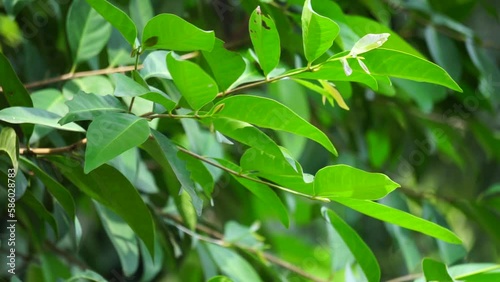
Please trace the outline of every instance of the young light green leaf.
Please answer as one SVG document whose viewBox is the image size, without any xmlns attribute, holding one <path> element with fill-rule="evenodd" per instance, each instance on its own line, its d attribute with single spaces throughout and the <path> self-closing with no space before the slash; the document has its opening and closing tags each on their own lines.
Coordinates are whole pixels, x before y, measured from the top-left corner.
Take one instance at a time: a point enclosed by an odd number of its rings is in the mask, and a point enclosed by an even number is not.
<svg viewBox="0 0 500 282">
<path fill-rule="evenodd" d="M 327 91 L 333 98 L 342 109 L 349 110 L 349 108 L 345 102 L 342 96 L 338 90 L 328 82 L 324 80 L 319 80 L 325 91 Z"/>
<path fill-rule="evenodd" d="M 69 219 L 72 220 L 75 218 L 76 212 L 75 204 L 72 196 L 68 189 L 66 188 L 44 171 L 38 166 L 34 163 L 27 159 L 22 156 L 21 161 L 24 165 L 30 169 L 32 173 L 42 181 L 47 189 L 61 205 L 64 209 L 68 215 Z"/>
<path fill-rule="evenodd" d="M 453 232 L 434 223 L 425 220 L 408 213 L 371 201 L 346 198 L 335 198 L 334 200 L 354 210 L 379 220 L 398 225 L 402 227 L 422 233 L 453 244 L 460 244 L 463 242 Z"/>
<path fill-rule="evenodd" d="M 449 275 L 446 265 L 440 262 L 433 259 L 427 258 L 425 258 L 422 263 L 422 267 L 423 271 L 426 281 L 452 282 L 456 281 Z"/>
<path fill-rule="evenodd" d="M 111 27 L 109 23 L 84 0 L 75 0 L 72 3 L 68 12 L 66 27 L 66 31 L 70 47 L 74 61 L 73 68 L 78 64 L 87 60 L 97 55 L 107 43 L 109 38 L 111 35 Z"/>
<path fill-rule="evenodd" d="M 144 119 L 129 114 L 119 113 L 107 113 L 96 117 L 89 126 L 87 134 L 87 145 L 85 155 L 85 161 L 84 172 L 88 173 L 98 167 L 117 156 L 126 151 L 143 143 L 148 137 L 150 133 L 148 122 Z"/>
<path fill-rule="evenodd" d="M 18 170 L 19 147 L 19 142 L 15 130 L 9 127 L 5 127 L 1 129 L 0 138 L 0 152 L 3 151 L 8 155 L 11 161 L 11 162 L 16 175 Z"/>
<path fill-rule="evenodd" d="M 369 87 L 373 90 L 378 90 L 378 85 L 377 81 L 375 77 L 365 72 L 360 68 L 354 67 L 354 71 L 349 65 L 346 66 L 347 69 L 345 69 L 343 63 L 335 62 L 330 62 L 325 64 L 320 68 L 316 71 L 312 72 L 307 72 L 292 76 L 293 78 L 314 79 L 320 80 L 335 81 L 347 81 L 358 82 L 363 84 Z"/>
<path fill-rule="evenodd" d="M 320 144 L 336 156 L 337 152 L 332 143 L 324 133 L 312 125 L 285 106 L 273 100 L 268 98 L 246 95 L 239 95 L 226 98 L 217 104 L 225 104 L 224 108 L 214 115 L 216 117 L 225 117 L 249 123 L 261 127 L 284 131 L 303 136 L 315 141 Z"/>
<path fill-rule="evenodd" d="M 221 40 L 216 38 L 214 47 L 212 51 L 202 51 L 203 56 L 206 60 L 212 72 L 214 77 L 218 84 L 221 90 L 226 90 L 242 75 L 244 71 L 246 66 L 244 61 L 241 55 L 237 53 L 228 50 L 224 48 L 224 42 Z"/>
<path fill-rule="evenodd" d="M 145 49 L 161 49 L 179 51 L 189 51 L 200 50 L 211 51 L 214 45 L 215 36 L 213 31 L 205 31 L 200 29 L 176 15 L 170 14 L 160 14 L 149 20 L 144 29 L 142 39 L 142 47 Z"/>
<path fill-rule="evenodd" d="M 312 9 L 311 0 L 306 0 L 303 7 L 302 16 L 302 21 L 303 41 L 305 57 L 310 64 L 326 52 L 332 45 L 340 30 L 339 26 L 335 22 L 328 18 L 318 14 Z"/>
<path fill-rule="evenodd" d="M 244 187 L 257 197 L 261 201 L 263 201 L 268 208 L 278 217 L 284 226 L 288 228 L 289 224 L 289 219 L 287 210 L 282 202 L 275 192 L 269 187 L 263 184 L 239 177 L 231 175 L 236 180 Z M 216 160 L 222 165 L 234 171 L 241 171 L 241 169 L 236 165 L 226 160 L 222 159 Z"/>
<path fill-rule="evenodd" d="M 23 107 L 11 107 L 0 110 L 0 120 L 13 124 L 22 124 L 26 123 L 46 126 L 61 130 L 80 132 L 86 132 L 83 128 L 76 124 L 72 123 L 66 124 L 61 126 L 58 122 L 62 117 L 57 114 L 40 109 Z"/>
<path fill-rule="evenodd" d="M 178 88 L 183 96 L 191 107 L 195 110 L 199 110 L 205 105 L 215 99 L 219 90 L 216 82 L 206 73 L 203 70 L 200 66 L 192 62 L 179 60 L 175 59 L 170 52 L 167 56 L 167 64 L 175 84 Z"/>
<path fill-rule="evenodd" d="M 372 50 L 378 48 L 384 44 L 388 39 L 390 35 L 389 33 L 382 33 L 380 34 L 368 34 L 364 36 L 359 40 L 358 40 L 352 48 L 349 54 L 349 55 L 353 57 L 357 57 L 358 55 Z"/>
<path fill-rule="evenodd" d="M 97 202 L 94 202 L 98 215 L 106 233 L 118 255 L 122 269 L 125 276 L 129 277 L 137 271 L 139 264 L 139 248 L 135 233 L 127 223 L 115 213 L 105 206 Z"/>
<path fill-rule="evenodd" d="M 271 71 L 278 65 L 280 59 L 281 51 L 279 34 L 272 18 L 262 13 L 261 8 L 257 7 L 252 14 L 249 21 L 249 29 L 251 41 L 260 64 L 265 76 L 268 76 Z"/>
<path fill-rule="evenodd" d="M 110 95 L 102 96 L 91 93 L 87 93 L 80 91 L 74 96 L 72 100 L 65 102 L 69 109 L 69 111 L 58 123 L 62 125 L 66 124 L 70 122 L 84 120 L 91 120 L 98 116 L 108 112 L 123 112 L 127 110 L 125 106 L 117 99 Z"/>
<path fill-rule="evenodd" d="M 28 92 L 20 80 L 9 61 L 1 51 L 0 53 L 0 86 L 2 89 L 2 93 L 11 107 L 19 106 L 22 107 L 33 107 L 33 103 L 31 98 Z M 22 130 L 25 135 L 26 140 L 29 140 L 33 132 L 34 126 L 30 124 L 22 125 Z"/>
<path fill-rule="evenodd" d="M 243 258 L 239 254 L 232 250 L 227 248 L 212 244 L 205 244 L 212 258 L 215 262 L 222 273 L 230 278 L 235 281 L 247 281 L 260 282 L 262 281 L 257 273 L 253 267 Z"/>
<path fill-rule="evenodd" d="M 338 198 L 351 198 L 358 199 L 373 200 L 382 198 L 400 186 L 385 175 L 380 173 L 371 173 L 345 165 L 334 165 L 323 168 L 316 173 L 314 184 L 314 196 L 324 197 L 332 199 Z"/>
<path fill-rule="evenodd" d="M 130 45 L 130 46 L 134 47 L 137 34 L 137 29 L 134 23 L 128 15 L 107 1 L 105 0 L 86 0 L 92 7 L 114 27 L 118 30 Z"/>
<path fill-rule="evenodd" d="M 326 208 L 322 210 L 323 214 L 326 219 L 340 236 L 354 257 L 361 268 L 368 282 L 375 282 L 380 281 L 381 274 L 379 265 L 376 258 L 371 250 L 362 239 L 355 230 L 351 227 L 333 211 Z"/>
<path fill-rule="evenodd" d="M 114 168 L 108 165 L 103 165 L 88 174 L 85 174 L 79 162 L 67 157 L 57 156 L 51 156 L 49 159 L 58 167 L 63 175 L 83 192 L 90 197 L 110 209 L 123 219 L 145 243 L 150 254 L 154 256 L 155 229 L 152 215 L 135 187 L 118 171 Z"/>
</svg>

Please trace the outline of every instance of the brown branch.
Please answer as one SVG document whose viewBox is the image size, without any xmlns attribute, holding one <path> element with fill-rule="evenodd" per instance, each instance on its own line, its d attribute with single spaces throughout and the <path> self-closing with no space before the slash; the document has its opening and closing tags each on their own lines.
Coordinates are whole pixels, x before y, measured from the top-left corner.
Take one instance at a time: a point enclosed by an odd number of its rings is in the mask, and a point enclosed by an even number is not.
<svg viewBox="0 0 500 282">
<path fill-rule="evenodd" d="M 87 138 L 85 138 L 81 140 L 70 145 L 62 147 L 50 148 L 20 148 L 19 153 L 21 155 L 27 155 L 31 154 L 38 155 L 48 155 L 59 154 L 69 152 L 75 150 L 79 147 L 85 145 L 87 142 Z"/>
<path fill-rule="evenodd" d="M 422 273 L 419 273 L 415 274 L 410 274 L 403 276 L 388 280 L 385 282 L 399 282 L 412 281 L 423 276 L 423 274 Z"/>
<path fill-rule="evenodd" d="M 97 70 L 85 71 L 79 72 L 69 73 L 55 77 L 50 78 L 25 84 L 24 87 L 28 89 L 42 86 L 46 85 L 78 78 L 86 77 L 90 76 L 103 75 L 117 73 L 121 73 L 131 71 L 135 69 L 135 66 L 121 66 L 121 67 L 101 69 Z M 181 56 L 181 59 L 186 60 L 194 58 L 200 54 L 197 52 L 191 52 Z M 143 65 L 138 65 L 137 68 L 138 70 L 143 68 Z M 0 86 L 0 92 L 3 92 L 3 90 Z"/>
<path fill-rule="evenodd" d="M 235 244 L 226 243 L 226 245 L 231 245 L 238 248 L 252 253 L 257 255 L 261 255 L 270 262 L 281 267 L 297 274 L 312 281 L 317 282 L 324 282 L 325 280 L 319 278 L 304 271 L 295 265 L 281 259 L 269 253 L 259 251 L 253 248 L 248 247 Z M 204 233 L 211 237 L 216 239 L 224 243 L 224 235 L 221 233 L 206 226 L 199 224 L 195 226 L 196 230 Z M 160 216 L 167 218 L 177 223 L 184 226 L 184 222 L 180 217 L 170 214 L 162 212 L 159 212 Z"/>
</svg>

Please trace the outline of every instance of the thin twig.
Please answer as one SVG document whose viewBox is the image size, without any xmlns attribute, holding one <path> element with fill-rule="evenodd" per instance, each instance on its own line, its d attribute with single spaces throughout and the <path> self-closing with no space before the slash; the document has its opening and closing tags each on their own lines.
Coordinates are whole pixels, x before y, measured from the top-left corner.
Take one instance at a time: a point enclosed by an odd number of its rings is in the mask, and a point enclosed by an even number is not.
<svg viewBox="0 0 500 282">
<path fill-rule="evenodd" d="M 423 276 L 423 274 L 422 273 L 419 273 L 415 274 L 410 274 L 403 276 L 399 277 L 389 280 L 385 281 L 388 282 L 399 282 L 412 281 Z"/>
<path fill-rule="evenodd" d="M 20 148 L 19 153 L 21 155 L 27 155 L 31 154 L 38 155 L 49 155 L 60 154 L 73 151 L 77 149 L 77 148 L 86 144 L 87 142 L 87 138 L 84 138 L 84 139 L 67 146 L 52 148 Z"/>
<path fill-rule="evenodd" d="M 195 229 L 217 239 L 217 244 L 219 245 L 223 244 L 223 246 L 233 246 L 240 249 L 250 252 L 257 255 L 261 255 L 270 262 L 281 267 L 297 274 L 312 281 L 317 282 L 322 282 L 326 281 L 308 273 L 304 271 L 298 267 L 271 254 L 245 246 L 237 244 L 232 244 L 224 241 L 224 235 L 221 233 L 206 226 L 197 223 Z M 159 212 L 160 216 L 167 218 L 177 223 L 175 226 L 181 225 L 183 228 L 178 230 L 183 231 L 187 229 L 184 225 L 183 221 L 180 217 L 170 214 L 162 212 Z"/>
<path fill-rule="evenodd" d="M 134 70 L 136 66 L 121 66 L 121 67 L 101 69 L 97 70 L 86 71 L 78 72 L 71 72 L 63 75 L 29 83 L 25 84 L 24 87 L 28 89 L 33 88 L 64 81 L 79 78 L 91 76 L 102 75 L 117 73 L 122 73 Z M 192 52 L 179 56 L 183 59 L 186 60 L 194 58 L 200 54 L 197 52 Z M 144 67 L 141 63 L 137 65 L 137 71 Z M 3 92 L 3 90 L 0 86 L 0 92 Z"/>
</svg>

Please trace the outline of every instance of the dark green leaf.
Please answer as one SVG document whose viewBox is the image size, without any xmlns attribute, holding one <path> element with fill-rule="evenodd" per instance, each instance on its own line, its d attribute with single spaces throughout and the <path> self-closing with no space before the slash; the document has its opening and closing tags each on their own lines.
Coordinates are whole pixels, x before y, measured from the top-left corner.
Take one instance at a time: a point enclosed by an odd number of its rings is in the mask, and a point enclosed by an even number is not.
<svg viewBox="0 0 500 282">
<path fill-rule="evenodd" d="M 152 216 L 149 210 L 135 187 L 120 173 L 114 168 L 108 165 L 103 165 L 88 174 L 85 174 L 80 164 L 69 158 L 52 156 L 50 159 L 60 170 L 62 174 L 83 192 L 93 199 L 110 209 L 122 218 L 144 242 L 148 249 L 150 254 L 154 255 L 155 228 Z"/>
<path fill-rule="evenodd" d="M 24 107 L 12 107 L 1 110 L 0 111 L 0 120 L 13 124 L 22 124 L 26 123 L 46 126 L 61 130 L 71 131 L 78 132 L 85 132 L 85 130 L 77 124 L 73 123 L 66 124 L 61 126 L 58 122 L 62 117 L 57 114 L 40 109 Z"/>
</svg>

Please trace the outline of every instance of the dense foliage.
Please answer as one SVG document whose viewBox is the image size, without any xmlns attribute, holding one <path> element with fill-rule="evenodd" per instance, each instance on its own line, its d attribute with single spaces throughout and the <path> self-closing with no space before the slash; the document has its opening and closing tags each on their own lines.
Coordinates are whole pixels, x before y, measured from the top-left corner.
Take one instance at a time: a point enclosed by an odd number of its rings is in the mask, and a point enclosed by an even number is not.
<svg viewBox="0 0 500 282">
<path fill-rule="evenodd" d="M 2 236 L 1 277 L 16 281 L 378 281 L 400 277 L 392 281 L 500 281 L 499 249 L 500 243 L 500 170 L 499 100 L 500 75 L 497 58 L 500 43 L 496 2 L 473 0 L 382 1 L 278 0 L 223 1 L 89 0 L 2 0 L 0 7 L 0 121 Z"/>
</svg>

